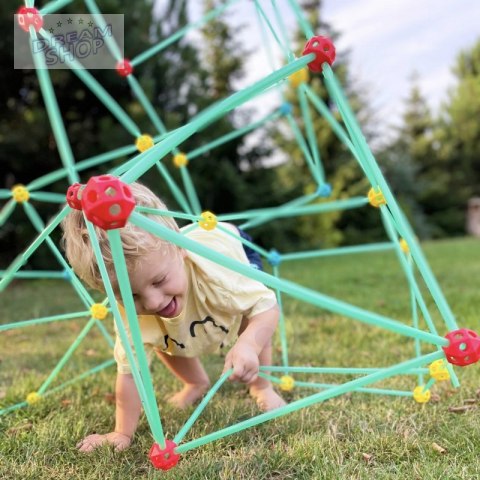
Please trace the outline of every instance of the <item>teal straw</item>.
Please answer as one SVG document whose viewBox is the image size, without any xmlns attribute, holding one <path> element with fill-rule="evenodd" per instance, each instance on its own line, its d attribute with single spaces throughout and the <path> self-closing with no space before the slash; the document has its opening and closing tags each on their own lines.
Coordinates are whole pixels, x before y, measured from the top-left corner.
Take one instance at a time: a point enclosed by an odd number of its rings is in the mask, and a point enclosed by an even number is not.
<svg viewBox="0 0 480 480">
<path fill-rule="evenodd" d="M 278 218 L 306 215 L 323 212 L 335 211 L 362 207 L 368 203 L 368 199 L 365 197 L 351 197 L 353 198 L 342 200 L 337 200 L 328 202 L 318 203 L 307 206 L 288 209 L 279 209 L 275 207 L 262 209 L 248 210 L 243 212 L 230 214 L 223 214 L 217 216 L 218 220 L 228 222 L 233 220 L 237 220 L 254 218 L 265 215 Z"/>
<path fill-rule="evenodd" d="M 33 53 L 32 43 L 30 43 L 33 58 L 40 86 L 48 115 L 63 165 L 67 172 L 70 183 L 74 183 L 79 181 L 78 175 L 73 166 L 75 162 L 71 148 L 54 91 L 45 61 L 44 52 Z M 30 29 L 32 40 L 37 40 L 37 35 L 35 31 Z M 40 33 L 45 37 L 45 30 L 42 28 Z M 49 40 L 53 39 L 50 36 Z"/>
<path fill-rule="evenodd" d="M 94 227 L 89 221 L 85 219 L 91 242 L 103 282 L 111 308 L 116 326 L 130 366 L 137 390 L 141 399 L 146 416 L 150 425 L 153 426 L 152 418 L 154 414 L 150 404 L 146 399 L 145 388 L 135 358 L 123 321 L 122 317 L 119 311 L 117 303 L 106 268 Z M 162 437 L 160 428 L 159 438 Z M 156 416 L 159 413 L 155 412 Z"/>
<path fill-rule="evenodd" d="M 384 371 L 371 374 L 351 381 L 339 386 L 333 387 L 327 390 L 293 402 L 285 406 L 262 414 L 245 421 L 236 424 L 181 445 L 176 448 L 176 453 L 182 453 L 210 442 L 245 429 L 312 405 L 335 397 L 372 383 L 391 377 L 405 370 L 428 363 L 443 357 L 442 352 L 435 352 L 428 355 L 401 363 L 389 368 Z"/>
<path fill-rule="evenodd" d="M 122 175 L 121 179 L 126 183 L 130 183 L 136 180 L 147 171 L 160 158 L 162 158 L 192 135 L 209 124 L 220 116 L 232 110 L 246 101 L 251 99 L 255 96 L 296 71 L 302 68 L 313 59 L 314 55 L 309 54 L 285 66 L 261 80 L 239 92 L 237 92 L 225 99 L 216 103 L 195 117 L 186 125 L 178 129 L 171 135 L 164 140 L 148 150 L 149 155 L 141 165 L 136 165 L 128 172 Z"/>
<path fill-rule="evenodd" d="M 183 182 L 186 192 L 194 213 L 199 214 L 203 211 L 202 210 L 194 185 L 188 171 L 188 169 L 185 165 L 185 167 L 180 167 L 180 171 Z"/>
<path fill-rule="evenodd" d="M 94 19 L 99 28 L 104 32 L 107 27 L 107 25 L 102 14 L 93 0 L 84 0 L 87 7 L 91 14 L 95 15 Z M 107 35 L 103 37 L 106 43 L 108 49 L 114 58 L 118 61 L 123 60 L 123 56 L 113 36 Z"/>
<path fill-rule="evenodd" d="M 313 37 L 314 33 L 309 23 L 306 19 L 298 4 L 295 0 L 288 0 L 288 2 L 298 20 L 299 24 L 301 28 L 304 33 L 307 40 Z"/>
<path fill-rule="evenodd" d="M 197 419 L 206 407 L 211 400 L 215 394 L 233 372 L 233 369 L 230 369 L 221 376 L 209 391 L 204 397 L 201 402 L 196 408 L 190 417 L 174 438 L 173 442 L 178 445 L 191 428 Z"/>
<path fill-rule="evenodd" d="M 277 211 L 283 209 L 287 209 L 304 205 L 317 198 L 318 198 L 318 194 L 314 193 L 297 198 L 284 204 L 277 208 Z M 266 222 L 270 220 L 275 217 L 276 213 L 272 210 L 271 214 L 259 217 L 248 221 L 240 225 L 240 228 L 245 229 L 251 228 L 257 226 Z"/>
<path fill-rule="evenodd" d="M 240 234 L 235 233 L 230 229 L 225 227 L 221 224 L 217 224 L 216 228 L 219 230 L 236 239 L 246 246 L 257 252 L 265 257 L 268 257 L 269 253 L 264 249 L 250 241 L 240 236 Z"/>
<path fill-rule="evenodd" d="M 294 366 L 260 366 L 260 371 L 282 372 L 289 373 L 315 373 L 324 374 L 347 375 L 361 375 L 370 374 L 386 370 L 389 367 L 377 368 L 368 367 L 370 368 L 346 367 L 316 367 Z M 399 373 L 408 375 L 412 374 L 425 373 L 429 372 L 429 368 L 413 368 Z"/>
<path fill-rule="evenodd" d="M 280 290 L 276 289 L 276 296 L 279 309 L 279 322 L 278 326 L 281 348 L 282 361 L 283 367 L 288 367 L 289 363 L 288 356 L 288 344 L 287 339 L 286 324 L 283 306 L 282 293 Z M 276 278 L 280 278 L 280 271 L 279 266 L 275 265 L 273 268 L 273 274 Z M 261 365 L 260 370 L 264 369 Z"/>
<path fill-rule="evenodd" d="M 91 318 L 84 327 L 75 340 L 70 346 L 65 353 L 61 359 L 41 386 L 38 390 L 37 393 L 41 395 L 45 392 L 51 383 L 62 369 L 78 347 L 81 343 L 94 324 L 94 319 Z"/>
<path fill-rule="evenodd" d="M 345 303 L 296 284 L 292 282 L 276 278 L 264 272 L 252 268 L 248 265 L 244 264 L 210 249 L 164 226 L 133 212 L 130 217 L 130 221 L 137 226 L 174 244 L 215 262 L 222 266 L 248 277 L 259 281 L 272 288 L 281 290 L 296 298 L 336 313 L 357 319 L 362 322 L 380 327 L 408 337 L 414 338 L 418 337 L 426 342 L 442 346 L 448 345 L 449 341 L 445 338 L 407 326 L 382 316 Z"/>
<path fill-rule="evenodd" d="M 41 201 L 55 203 L 65 203 L 65 196 L 64 194 L 60 194 L 47 192 L 42 192 L 36 191 L 30 193 L 30 198 Z"/>
<path fill-rule="evenodd" d="M 39 10 L 42 15 L 50 14 L 55 12 L 59 10 L 63 7 L 71 3 L 72 3 L 73 0 L 57 0 L 49 3 Z"/>
<path fill-rule="evenodd" d="M 282 254 L 282 261 L 301 260 L 320 257 L 326 257 L 343 255 L 360 254 L 392 250 L 396 247 L 391 243 L 383 242 L 385 243 L 380 243 L 347 247 L 339 247 L 337 248 L 309 251 Z"/>
<path fill-rule="evenodd" d="M 55 271 L 40 270 L 36 271 L 24 271 L 18 272 L 14 274 L 14 278 L 33 279 L 65 279 L 65 273 L 62 271 Z M 6 272 L 5 270 L 0 270 L 0 277 L 4 276 Z"/>
<path fill-rule="evenodd" d="M 179 205 L 185 212 L 189 214 L 194 214 L 185 196 L 174 181 L 170 174 L 165 166 L 162 162 L 157 162 L 156 165 L 161 175 L 162 175 L 170 189 L 170 191 L 173 195 Z"/>
<path fill-rule="evenodd" d="M 144 390 L 141 392 L 145 394 L 144 402 L 149 406 L 149 421 L 155 441 L 165 448 L 165 439 L 162 426 L 160 419 L 158 407 L 150 373 L 139 324 L 130 286 L 128 272 L 124 256 L 119 230 L 108 230 L 107 234 L 110 244 L 112 256 L 120 292 L 134 346 Z"/>
<path fill-rule="evenodd" d="M 0 325 L 0 331 L 4 331 L 19 328 L 42 324 L 64 320 L 78 319 L 80 317 L 90 316 L 90 311 L 84 311 L 82 312 L 78 312 L 66 314 L 63 314 L 46 317 L 9 323 Z"/>
<path fill-rule="evenodd" d="M 35 252 L 38 247 L 58 225 L 71 209 L 66 205 L 58 214 L 28 248 L 24 253 L 19 255 L 12 263 L 4 274 L 4 276 L 0 282 L 0 292 L 2 292 L 10 282 L 12 280 L 13 276 L 26 262 L 31 255 Z"/>
<path fill-rule="evenodd" d="M 325 183 L 325 173 L 323 167 L 321 163 L 320 154 L 317 141 L 309 106 L 307 100 L 304 90 L 300 88 L 297 92 L 298 97 L 304 123 L 310 151 L 313 157 L 313 163 L 317 172 L 318 170 L 318 176 L 321 180 L 320 184 Z"/>
<path fill-rule="evenodd" d="M 0 212 L 0 227 L 3 226 L 10 216 L 14 210 L 17 204 L 17 202 L 12 199 L 10 199 L 2 208 Z"/>
<path fill-rule="evenodd" d="M 0 198 L 1 200 L 5 199 L 9 199 L 12 197 L 12 193 L 11 190 L 4 189 L 0 189 Z"/>
<path fill-rule="evenodd" d="M 134 58 L 131 62 L 132 66 L 137 66 L 154 55 L 184 36 L 192 29 L 200 26 L 218 16 L 230 6 L 239 0 L 231 0 L 224 4 L 223 4 L 212 10 L 198 21 L 193 23 L 190 23 L 184 27 L 176 31 L 175 33 L 165 40 L 152 47 L 143 53 Z"/>
</svg>

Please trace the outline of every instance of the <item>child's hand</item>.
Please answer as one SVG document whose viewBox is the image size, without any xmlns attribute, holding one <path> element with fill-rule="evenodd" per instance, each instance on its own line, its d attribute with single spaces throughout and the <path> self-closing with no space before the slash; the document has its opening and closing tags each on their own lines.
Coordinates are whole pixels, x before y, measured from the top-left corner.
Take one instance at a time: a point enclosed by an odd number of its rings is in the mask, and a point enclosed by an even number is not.
<svg viewBox="0 0 480 480">
<path fill-rule="evenodd" d="M 233 381 L 237 381 L 245 383 L 249 383 L 257 379 L 259 368 L 259 358 L 254 348 L 247 342 L 238 341 L 236 343 L 226 356 L 223 373 L 225 372 L 232 368 L 233 368 L 233 372 L 229 379 Z"/>
<path fill-rule="evenodd" d="M 129 436 L 116 432 L 112 432 L 107 434 L 102 435 L 98 434 L 93 434 L 86 437 L 80 442 L 76 446 L 80 452 L 84 452 L 87 453 L 91 452 L 102 445 L 106 443 L 114 445 L 116 451 L 121 451 L 129 447 L 131 443 L 131 439 Z"/>
</svg>

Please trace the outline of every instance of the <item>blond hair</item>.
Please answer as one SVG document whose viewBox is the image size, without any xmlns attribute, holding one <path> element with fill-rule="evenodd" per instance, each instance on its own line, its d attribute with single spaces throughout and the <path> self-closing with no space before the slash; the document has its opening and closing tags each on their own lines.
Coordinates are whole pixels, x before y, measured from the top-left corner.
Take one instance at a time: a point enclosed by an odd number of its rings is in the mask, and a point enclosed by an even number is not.
<svg viewBox="0 0 480 480">
<path fill-rule="evenodd" d="M 74 271 L 81 279 L 91 287 L 98 290 L 104 291 L 104 285 L 97 262 L 83 214 L 81 210 L 72 209 L 64 219 L 61 224 L 63 231 L 62 243 L 68 260 Z M 125 226 L 119 230 L 128 271 L 132 271 L 140 257 L 153 251 L 172 245 L 164 240 L 151 234 L 127 221 Z M 167 210 L 166 205 L 147 187 L 137 182 L 129 185 L 137 206 L 141 206 L 161 210 Z M 100 248 L 111 283 L 116 286 L 116 277 L 113 264 L 112 254 L 106 231 L 100 227 L 94 226 L 95 231 L 99 242 Z M 173 218 L 161 215 L 151 214 L 143 214 L 149 218 L 173 230 L 179 231 L 178 226 Z"/>
</svg>

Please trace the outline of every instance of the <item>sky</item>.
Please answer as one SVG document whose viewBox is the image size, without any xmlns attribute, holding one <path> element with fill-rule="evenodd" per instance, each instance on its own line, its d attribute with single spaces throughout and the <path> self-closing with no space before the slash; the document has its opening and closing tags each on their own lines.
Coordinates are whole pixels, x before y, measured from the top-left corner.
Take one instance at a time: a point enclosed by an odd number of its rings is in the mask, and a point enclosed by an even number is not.
<svg viewBox="0 0 480 480">
<path fill-rule="evenodd" d="M 377 114 L 379 132 L 386 137 L 392 133 L 391 126 L 400 123 L 404 102 L 410 91 L 412 73 L 417 72 L 419 86 L 433 112 L 437 112 L 454 80 L 451 70 L 460 51 L 471 48 L 480 37 L 480 0 L 323 0 L 322 13 L 324 18 L 340 35 L 335 44 L 337 51 L 349 51 L 349 63 L 351 76 L 363 90 L 367 90 L 369 103 Z M 246 86 L 260 75 L 270 73 L 269 54 L 262 46 L 263 42 L 258 20 L 251 0 L 240 0 L 230 10 L 229 21 L 246 25 L 240 38 L 244 45 L 257 52 L 249 61 L 248 74 L 239 87 Z M 287 0 L 277 0 L 287 30 L 293 32 L 296 21 Z M 202 2 L 194 0 L 192 9 L 193 15 L 197 15 Z M 276 58 L 280 58 L 281 50 L 275 51 L 275 41 L 272 49 Z M 272 3 L 268 0 L 261 0 L 266 9 Z M 273 24 L 274 17 L 272 12 L 270 18 Z M 314 32 L 321 35 L 326 32 Z"/>
</svg>

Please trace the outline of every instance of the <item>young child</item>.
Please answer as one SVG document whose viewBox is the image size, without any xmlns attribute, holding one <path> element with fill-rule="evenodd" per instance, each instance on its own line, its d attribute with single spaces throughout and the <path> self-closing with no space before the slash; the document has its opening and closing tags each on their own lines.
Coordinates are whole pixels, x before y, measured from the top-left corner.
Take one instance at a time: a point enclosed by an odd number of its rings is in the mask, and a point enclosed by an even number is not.
<svg viewBox="0 0 480 480">
<path fill-rule="evenodd" d="M 201 398 L 209 388 L 210 381 L 199 359 L 200 355 L 224 349 L 233 343 L 225 358 L 224 371 L 234 368 L 230 380 L 248 384 L 250 394 L 264 412 L 283 406 L 285 402 L 274 390 L 270 382 L 258 376 L 259 365 L 271 365 L 271 339 L 276 327 L 279 314 L 275 294 L 261 283 L 220 266 L 214 262 L 158 238 L 128 222 L 120 231 L 131 286 L 145 350 L 149 361 L 155 353 L 165 365 L 183 384 L 183 388 L 168 401 L 179 408 L 186 408 Z M 117 450 L 123 450 L 130 445 L 140 417 L 141 403 L 117 330 L 114 354 L 117 364 L 115 429 L 111 433 L 89 435 L 77 445 L 80 451 L 88 453 L 104 443 L 113 444 Z M 64 245 L 67 257 L 76 274 L 94 289 L 105 291 L 81 210 L 72 210 L 62 223 Z M 209 232 L 199 227 L 185 235 L 197 242 L 243 263 L 249 263 L 245 249 L 238 239 L 216 228 Z M 137 205 L 166 210 L 165 206 L 154 193 L 141 184 L 135 183 L 130 186 Z M 105 230 L 95 227 L 115 296 L 120 299 L 109 243 Z M 171 229 L 180 231 L 173 218 L 156 215 L 146 216 Z M 221 224 L 238 234 L 236 227 L 229 224 Z M 126 328 L 129 333 L 123 307 L 119 304 Z"/>
</svg>

